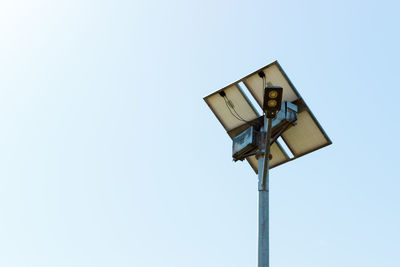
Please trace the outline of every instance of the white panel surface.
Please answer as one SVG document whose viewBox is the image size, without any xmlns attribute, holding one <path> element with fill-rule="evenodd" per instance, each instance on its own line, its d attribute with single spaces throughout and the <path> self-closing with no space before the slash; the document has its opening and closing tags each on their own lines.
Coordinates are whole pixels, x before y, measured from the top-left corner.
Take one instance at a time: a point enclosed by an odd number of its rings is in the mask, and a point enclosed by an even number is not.
<svg viewBox="0 0 400 267">
<path fill-rule="evenodd" d="M 237 118 L 237 114 L 246 121 L 250 121 L 260 117 L 242 92 L 237 85 L 233 85 L 226 88 L 222 90 L 225 92 L 227 98 L 233 103 L 234 109 L 237 113 L 236 115 L 232 109 L 230 112 L 229 108 L 225 102 L 225 99 L 217 92 L 212 94 L 204 99 L 221 123 L 227 132 L 245 124 L 245 122 Z M 231 114 L 232 111 L 235 115 Z"/>
<path fill-rule="evenodd" d="M 272 168 L 279 164 L 280 164 L 288 160 L 289 160 L 289 158 L 284 151 L 280 148 L 276 142 L 274 142 L 271 146 L 271 152 L 272 158 L 270 161 L 270 168 Z"/>
<path fill-rule="evenodd" d="M 297 125 L 291 127 L 282 134 L 282 137 L 294 155 L 295 156 L 301 155 L 309 152 L 319 148 L 324 145 L 329 143 L 329 142 L 324 135 L 314 120 L 311 116 L 308 110 L 304 110 L 298 114 Z"/>
</svg>

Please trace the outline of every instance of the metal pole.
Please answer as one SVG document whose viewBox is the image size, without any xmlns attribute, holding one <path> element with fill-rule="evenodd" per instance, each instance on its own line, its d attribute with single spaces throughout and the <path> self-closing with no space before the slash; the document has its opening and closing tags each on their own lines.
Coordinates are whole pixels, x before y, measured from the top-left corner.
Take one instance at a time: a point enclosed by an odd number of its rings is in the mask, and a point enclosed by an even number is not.
<svg viewBox="0 0 400 267">
<path fill-rule="evenodd" d="M 261 145 L 265 148 L 264 155 L 258 158 L 258 177 L 259 181 L 258 185 L 259 197 L 259 225 L 258 229 L 259 233 L 258 248 L 258 267 L 269 267 L 269 159 L 270 151 L 271 131 L 272 119 L 264 117 L 264 133 L 266 133 L 266 139 L 262 140 Z"/>
</svg>

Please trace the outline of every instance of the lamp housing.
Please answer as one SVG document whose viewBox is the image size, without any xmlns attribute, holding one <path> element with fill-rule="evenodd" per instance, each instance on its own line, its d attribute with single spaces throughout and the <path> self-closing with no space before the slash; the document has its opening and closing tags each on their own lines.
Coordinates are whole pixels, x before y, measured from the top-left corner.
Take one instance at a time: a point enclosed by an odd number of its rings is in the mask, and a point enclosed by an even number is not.
<svg viewBox="0 0 400 267">
<path fill-rule="evenodd" d="M 283 88 L 279 86 L 267 86 L 265 89 L 264 94 L 264 98 L 263 109 L 266 114 L 267 118 L 275 118 L 277 114 L 281 109 L 282 97 L 283 93 Z"/>
</svg>

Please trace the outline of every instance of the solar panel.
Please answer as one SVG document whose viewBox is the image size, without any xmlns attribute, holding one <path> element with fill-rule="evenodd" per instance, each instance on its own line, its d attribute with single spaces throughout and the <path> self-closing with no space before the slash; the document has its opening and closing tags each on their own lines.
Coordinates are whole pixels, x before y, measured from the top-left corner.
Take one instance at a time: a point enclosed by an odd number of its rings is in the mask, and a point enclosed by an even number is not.
<svg viewBox="0 0 400 267">
<path fill-rule="evenodd" d="M 242 90 L 248 90 L 254 98 L 260 107 L 262 107 L 264 94 L 263 82 L 258 74 L 261 70 L 265 74 L 267 85 L 278 86 L 283 87 L 283 101 L 287 101 L 296 104 L 298 108 L 297 120 L 297 124 L 290 127 L 281 134 L 282 138 L 292 153 L 293 157 L 289 157 L 278 143 L 274 142 L 271 147 L 271 152 L 272 158 L 270 162 L 270 167 L 272 168 L 326 146 L 332 143 L 314 116 L 277 61 L 268 65 L 215 92 L 204 98 L 205 101 L 214 113 L 225 129 L 230 137 L 233 138 L 248 127 L 247 121 L 251 121 L 256 119 L 260 116 L 245 94 Z M 255 156 L 251 156 L 246 158 L 255 172 L 258 173 L 258 162 Z M 241 89 L 239 85 L 242 81 L 246 88 Z"/>
</svg>

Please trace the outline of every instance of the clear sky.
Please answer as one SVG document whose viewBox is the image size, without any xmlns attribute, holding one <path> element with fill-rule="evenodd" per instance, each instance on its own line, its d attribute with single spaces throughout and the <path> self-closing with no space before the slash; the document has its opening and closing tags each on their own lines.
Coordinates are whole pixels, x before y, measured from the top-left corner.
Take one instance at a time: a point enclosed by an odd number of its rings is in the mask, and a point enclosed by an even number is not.
<svg viewBox="0 0 400 267">
<path fill-rule="evenodd" d="M 110 266 L 159 267 L 231 267 L 256 266 L 257 250 L 257 177 L 246 162 L 233 163 L 231 159 L 231 141 L 202 98 L 206 95 L 277 59 L 332 140 L 333 145 L 271 170 L 271 267 L 353 267 L 400 267 L 400 234 L 399 117 L 400 7 L 397 1 L 170 1 L 2 0 L 0 6 L 0 267 L 103 267 Z"/>
</svg>

